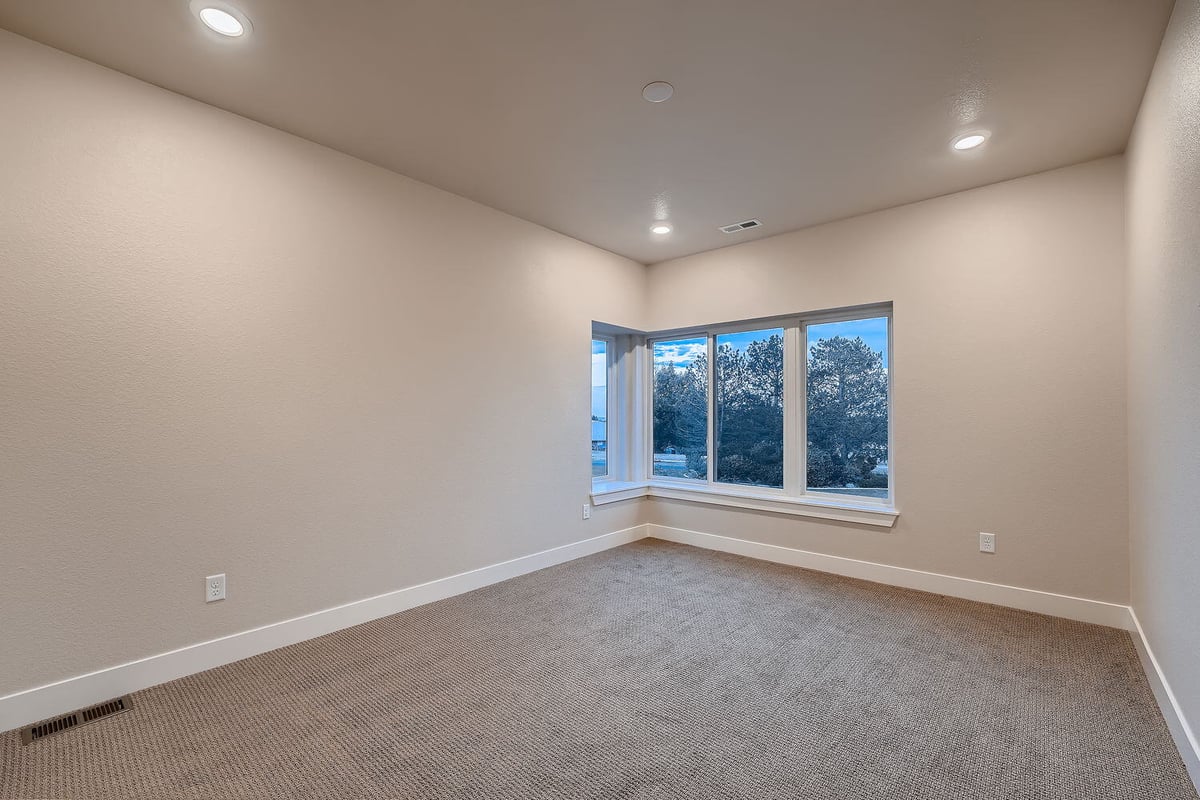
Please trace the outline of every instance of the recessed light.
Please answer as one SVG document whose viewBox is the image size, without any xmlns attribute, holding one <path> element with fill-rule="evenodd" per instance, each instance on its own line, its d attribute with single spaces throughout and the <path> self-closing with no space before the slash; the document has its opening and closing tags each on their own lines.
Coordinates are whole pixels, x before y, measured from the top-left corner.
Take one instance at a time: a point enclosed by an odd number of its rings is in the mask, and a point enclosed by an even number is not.
<svg viewBox="0 0 1200 800">
<path fill-rule="evenodd" d="M 660 235 L 665 235 L 671 233 L 673 229 L 672 225 L 666 222 L 656 222 L 651 226 L 650 230 L 653 234 Z"/>
<path fill-rule="evenodd" d="M 660 81 L 650 83 L 643 87 L 642 95 L 645 100 L 652 103 L 661 103 L 670 99 L 673 95 L 674 90 L 672 85 L 666 82 Z"/>
<path fill-rule="evenodd" d="M 245 34 L 249 26 L 246 20 L 228 9 L 209 5 L 199 7 L 197 14 L 206 27 L 217 33 L 227 37 L 239 37 Z"/>
<path fill-rule="evenodd" d="M 976 131 L 959 136 L 953 141 L 952 146 L 955 151 L 965 151 L 977 148 L 984 144 L 988 139 L 990 134 L 985 131 Z"/>
</svg>

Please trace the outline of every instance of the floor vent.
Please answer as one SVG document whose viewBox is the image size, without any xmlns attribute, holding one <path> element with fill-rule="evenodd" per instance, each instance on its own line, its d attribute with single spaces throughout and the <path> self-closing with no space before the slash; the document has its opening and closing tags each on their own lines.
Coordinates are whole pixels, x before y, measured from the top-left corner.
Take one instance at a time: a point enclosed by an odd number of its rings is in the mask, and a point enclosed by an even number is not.
<svg viewBox="0 0 1200 800">
<path fill-rule="evenodd" d="M 725 233 L 735 233 L 762 226 L 761 220 L 753 219 L 720 227 L 719 230 Z"/>
<path fill-rule="evenodd" d="M 66 731 L 130 709 L 131 703 L 129 696 L 123 696 L 86 709 L 73 712 L 24 728 L 21 732 L 22 744 L 29 744 L 34 741 Z"/>
</svg>

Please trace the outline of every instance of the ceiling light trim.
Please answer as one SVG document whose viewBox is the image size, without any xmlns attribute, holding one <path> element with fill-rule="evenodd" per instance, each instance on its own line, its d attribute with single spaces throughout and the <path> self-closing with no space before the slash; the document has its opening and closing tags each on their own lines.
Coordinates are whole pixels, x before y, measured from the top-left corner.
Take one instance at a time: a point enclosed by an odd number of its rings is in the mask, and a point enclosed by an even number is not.
<svg viewBox="0 0 1200 800">
<path fill-rule="evenodd" d="M 977 150 L 987 144 L 991 137 L 991 131 L 981 129 L 963 132 L 955 136 L 952 140 L 950 144 L 952 150 L 959 153 L 968 153 Z"/>
<path fill-rule="evenodd" d="M 200 24 L 204 32 L 219 40 L 228 41 L 245 40 L 252 32 L 253 26 L 250 20 L 242 10 L 223 0 L 190 0 L 189 7 L 192 14 Z M 215 26 L 205 18 L 204 12 L 210 9 L 225 13 L 241 26 L 240 32 L 226 32 Z"/>
</svg>

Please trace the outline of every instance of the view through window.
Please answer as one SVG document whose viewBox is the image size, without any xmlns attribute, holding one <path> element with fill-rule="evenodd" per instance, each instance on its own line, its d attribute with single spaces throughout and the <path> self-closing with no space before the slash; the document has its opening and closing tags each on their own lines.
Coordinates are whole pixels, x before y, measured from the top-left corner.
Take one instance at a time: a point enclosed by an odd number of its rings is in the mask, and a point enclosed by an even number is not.
<svg viewBox="0 0 1200 800">
<path fill-rule="evenodd" d="M 853 495 L 887 499 L 889 489 L 888 454 L 888 318 L 877 317 L 850 321 L 810 324 L 807 328 L 806 422 L 807 438 L 807 487 L 809 491 L 828 494 Z"/>
<path fill-rule="evenodd" d="M 706 336 L 672 341 L 658 341 L 653 344 L 653 459 L 652 472 L 654 476 L 706 481 L 707 477 L 708 361 Z"/>
<path fill-rule="evenodd" d="M 784 484 L 784 332 L 782 328 L 717 335 L 715 339 L 715 404 L 714 437 L 716 456 L 714 481 L 782 488 Z"/>
<path fill-rule="evenodd" d="M 608 341 L 592 339 L 591 390 L 591 458 L 593 478 L 607 476 L 608 470 Z"/>
<path fill-rule="evenodd" d="M 838 320 L 827 315 L 808 321 L 801 317 L 776 327 L 739 330 L 726 326 L 717 332 L 652 341 L 652 476 L 684 481 L 761 487 L 801 494 L 842 495 L 886 501 L 890 499 L 889 449 L 889 315 L 877 312 L 867 317 Z M 784 437 L 788 408 L 800 410 L 794 441 Z M 708 448 L 714 449 L 711 475 Z"/>
</svg>

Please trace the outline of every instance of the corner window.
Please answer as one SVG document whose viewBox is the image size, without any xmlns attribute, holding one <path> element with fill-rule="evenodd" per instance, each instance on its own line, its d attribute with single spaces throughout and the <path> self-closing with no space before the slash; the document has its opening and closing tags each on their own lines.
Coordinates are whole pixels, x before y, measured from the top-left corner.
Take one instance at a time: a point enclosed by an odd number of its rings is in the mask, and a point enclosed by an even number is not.
<svg viewBox="0 0 1200 800">
<path fill-rule="evenodd" d="M 891 445 L 893 315 L 890 303 L 644 334 L 593 321 L 591 404 L 592 502 L 600 504 L 648 496 L 892 528 L 899 514 L 895 502 L 895 454 Z"/>
<path fill-rule="evenodd" d="M 718 492 L 735 487 L 760 490 L 765 495 L 888 505 L 893 500 L 890 444 L 890 306 L 877 306 L 866 311 L 822 312 L 774 320 L 773 324 L 725 324 L 648 340 L 651 386 L 649 415 L 651 452 L 647 462 L 649 479 Z"/>
</svg>

